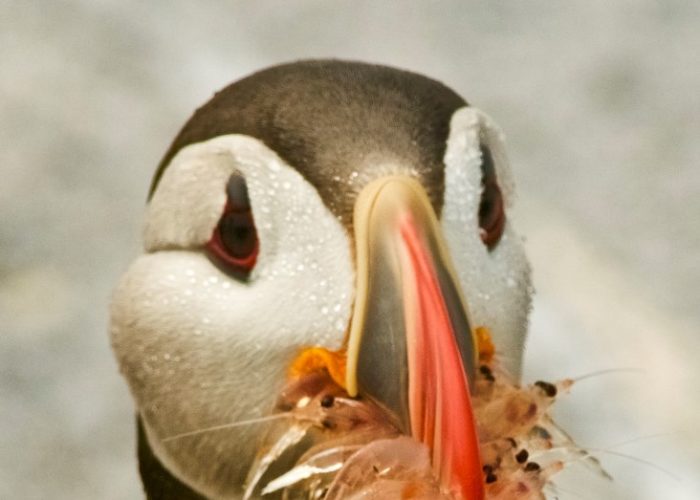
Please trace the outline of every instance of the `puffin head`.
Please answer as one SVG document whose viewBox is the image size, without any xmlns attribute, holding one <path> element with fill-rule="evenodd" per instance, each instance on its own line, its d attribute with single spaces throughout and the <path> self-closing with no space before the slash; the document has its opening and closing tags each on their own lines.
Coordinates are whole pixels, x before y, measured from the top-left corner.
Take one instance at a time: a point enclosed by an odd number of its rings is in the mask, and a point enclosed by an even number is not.
<svg viewBox="0 0 700 500">
<path fill-rule="evenodd" d="M 269 68 L 228 86 L 192 115 L 163 158 L 152 183 L 144 230 L 144 253 L 136 258 L 115 289 L 111 310 L 111 343 L 138 407 L 142 477 L 150 496 L 173 490 L 182 498 L 237 498 L 241 493 L 246 474 L 257 450 L 260 426 L 242 426 L 171 441 L 168 436 L 262 416 L 270 411 L 289 367 L 302 349 L 315 346 L 347 353 L 344 385 L 350 394 L 368 394 L 394 411 L 407 431 L 441 452 L 444 463 L 456 461 L 454 448 L 471 439 L 474 429 L 460 430 L 468 416 L 468 388 L 475 366 L 476 328 L 488 328 L 510 373 L 519 374 L 531 294 L 529 269 L 521 243 L 507 216 L 514 192 L 499 130 L 490 118 L 440 83 L 416 74 L 387 67 L 339 61 L 306 61 Z"/>
</svg>

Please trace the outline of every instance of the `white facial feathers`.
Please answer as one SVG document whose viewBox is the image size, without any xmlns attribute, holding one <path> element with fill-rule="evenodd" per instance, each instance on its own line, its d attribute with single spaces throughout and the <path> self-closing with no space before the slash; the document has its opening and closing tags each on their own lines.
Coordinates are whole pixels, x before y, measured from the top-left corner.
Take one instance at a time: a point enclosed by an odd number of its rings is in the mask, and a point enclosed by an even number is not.
<svg viewBox="0 0 700 500">
<path fill-rule="evenodd" d="M 259 140 L 247 136 L 226 135 L 182 148 L 165 170 L 148 208 L 144 231 L 145 254 L 136 259 L 115 290 L 111 313 L 112 344 L 137 403 L 153 452 L 174 475 L 211 497 L 235 498 L 256 448 L 258 427 L 243 427 L 162 443 L 163 438 L 186 432 L 258 417 L 269 411 L 288 364 L 302 346 L 319 345 L 332 349 L 340 348 L 351 313 L 354 285 L 352 241 L 341 224 L 326 207 L 314 187 Z M 503 149 L 501 133 L 486 115 L 468 106 L 453 113 L 445 157 L 445 189 L 441 223 L 474 326 L 489 326 L 507 366 L 518 375 L 527 324 L 531 293 L 529 269 L 520 240 L 508 220 L 501 241 L 490 252 L 480 239 L 478 213 L 481 194 L 481 144 L 490 148 L 499 184 L 508 207 L 513 197 L 512 178 Z M 226 183 L 235 171 L 245 178 L 260 245 L 256 266 L 245 283 L 216 268 L 202 249 L 210 239 L 226 204 Z M 391 165 L 392 173 L 411 173 L 411 165 Z M 390 167 L 378 165 L 378 177 Z"/>
<path fill-rule="evenodd" d="M 223 136 L 182 149 L 167 168 L 149 205 L 145 229 L 146 254 L 136 259 L 115 291 L 112 307 L 112 341 L 123 372 L 129 382 L 145 424 L 154 452 L 172 472 L 214 497 L 236 497 L 232 485 L 245 474 L 245 458 L 254 453 L 257 428 L 251 427 L 187 438 L 163 445 L 158 440 L 183 432 L 259 416 L 271 409 L 278 385 L 284 382 L 284 370 L 301 347 L 317 344 L 339 349 L 350 316 L 354 278 L 350 241 L 344 229 L 323 204 L 315 189 L 260 141 L 245 136 Z M 214 266 L 200 248 L 209 240 L 224 207 L 226 182 L 233 172 L 238 172 L 245 177 L 261 248 L 258 260 L 248 282 L 239 282 Z"/>
<path fill-rule="evenodd" d="M 502 133 L 487 115 L 473 107 L 465 107 L 453 113 L 445 158 L 445 191 L 441 222 L 461 284 L 473 326 L 487 326 L 493 334 L 498 353 L 502 355 L 506 366 L 516 377 L 520 373 L 522 352 L 527 329 L 531 295 L 530 270 L 521 240 L 512 227 L 511 212 L 507 213 L 507 221 L 501 241 L 490 252 L 480 239 L 478 212 L 482 189 L 481 180 L 481 145 L 486 146 L 491 151 L 499 184 L 507 207 L 511 206 L 514 191 L 512 177 L 504 150 Z"/>
</svg>

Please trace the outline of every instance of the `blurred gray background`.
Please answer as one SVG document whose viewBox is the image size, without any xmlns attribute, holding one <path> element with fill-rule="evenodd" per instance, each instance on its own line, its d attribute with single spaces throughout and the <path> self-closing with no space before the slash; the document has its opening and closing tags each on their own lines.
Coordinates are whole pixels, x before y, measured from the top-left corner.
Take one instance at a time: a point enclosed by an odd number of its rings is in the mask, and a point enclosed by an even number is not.
<svg viewBox="0 0 700 500">
<path fill-rule="evenodd" d="M 110 352 L 106 326 L 110 289 L 139 249 L 140 225 L 149 179 L 166 146 L 193 110 L 224 85 L 266 65 L 307 57 L 342 57 L 384 63 L 418 71 L 445 82 L 494 118 L 505 130 L 520 195 L 513 218 L 526 238 L 537 290 L 526 362 L 526 379 L 576 376 L 603 369 L 642 368 L 585 379 L 557 403 L 556 418 L 582 445 L 594 448 L 616 481 L 609 484 L 575 464 L 559 478 L 558 498 L 700 499 L 700 286 L 700 60 L 700 2 L 686 1 L 465 1 L 379 2 L 315 0 L 242 2 L 5 0 L 0 3 L 0 451 L 0 498 L 128 499 L 141 497 L 136 469 L 132 402 Z"/>
</svg>

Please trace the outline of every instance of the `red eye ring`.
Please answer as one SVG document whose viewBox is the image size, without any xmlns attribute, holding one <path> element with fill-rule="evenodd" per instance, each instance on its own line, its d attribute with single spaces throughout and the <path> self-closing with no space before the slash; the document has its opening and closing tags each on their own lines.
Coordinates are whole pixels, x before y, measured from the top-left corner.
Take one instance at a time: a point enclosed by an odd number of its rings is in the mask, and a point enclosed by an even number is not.
<svg viewBox="0 0 700 500">
<path fill-rule="evenodd" d="M 216 264 L 239 279 L 246 279 L 256 264 L 260 245 L 251 207 L 249 201 L 245 181 L 240 174 L 233 174 L 227 185 L 227 202 L 223 212 L 205 248 Z"/>
<path fill-rule="evenodd" d="M 256 234 L 254 246 L 249 251 L 235 255 L 226 245 L 222 236 L 221 222 L 227 214 L 225 213 L 213 233 L 211 238 L 206 246 L 207 250 L 223 264 L 235 271 L 246 275 L 250 273 L 254 267 L 256 263 L 259 250 L 259 241 Z M 254 223 L 252 227 L 255 232 Z M 252 214 L 250 218 L 252 223 Z"/>
<path fill-rule="evenodd" d="M 485 186 L 479 213 L 480 235 L 482 242 L 487 246 L 489 250 L 492 250 L 500 240 L 505 226 L 505 215 L 502 196 L 500 188 L 494 184 L 489 186 Z"/>
<path fill-rule="evenodd" d="M 480 236 L 482 241 L 487 247 L 489 251 L 493 250 L 500 240 L 503 234 L 506 220 L 503 196 L 497 180 L 494 162 L 490 151 L 486 146 L 481 146 L 482 158 L 482 191 L 478 214 L 479 218 Z"/>
</svg>

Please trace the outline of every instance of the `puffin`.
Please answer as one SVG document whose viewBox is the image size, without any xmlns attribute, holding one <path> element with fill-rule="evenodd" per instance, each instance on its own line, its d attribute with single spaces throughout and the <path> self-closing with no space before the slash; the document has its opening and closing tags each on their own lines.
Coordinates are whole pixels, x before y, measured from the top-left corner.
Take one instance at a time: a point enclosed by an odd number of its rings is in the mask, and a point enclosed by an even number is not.
<svg viewBox="0 0 700 500">
<path fill-rule="evenodd" d="M 151 184 L 143 228 L 143 249 L 117 283 L 110 307 L 111 346 L 136 404 L 139 471 L 148 499 L 234 499 L 243 497 L 246 476 L 260 446 L 260 425 L 229 426 L 268 415 L 294 361 L 304 355 L 343 353 L 341 383 L 350 396 L 371 398 L 395 413 L 403 429 L 430 448 L 441 475 L 464 499 L 483 496 L 469 392 L 477 369 L 478 329 L 487 328 L 506 369 L 517 379 L 520 373 L 532 293 L 529 263 L 509 216 L 515 192 L 502 132 L 492 119 L 440 82 L 409 71 L 373 64 L 336 60 L 308 60 L 274 66 L 248 76 L 219 91 L 186 122 L 161 160 Z M 213 429 L 176 440 L 168 438 L 201 429 Z"/>
</svg>

